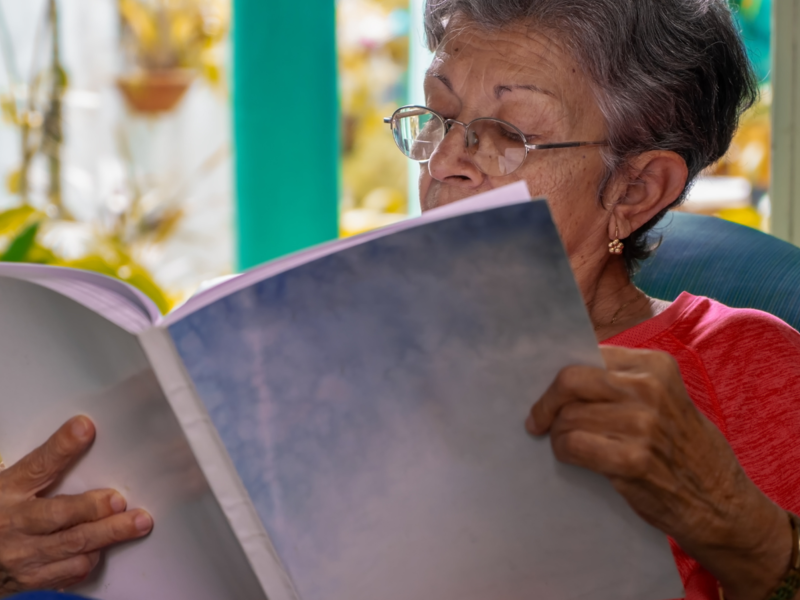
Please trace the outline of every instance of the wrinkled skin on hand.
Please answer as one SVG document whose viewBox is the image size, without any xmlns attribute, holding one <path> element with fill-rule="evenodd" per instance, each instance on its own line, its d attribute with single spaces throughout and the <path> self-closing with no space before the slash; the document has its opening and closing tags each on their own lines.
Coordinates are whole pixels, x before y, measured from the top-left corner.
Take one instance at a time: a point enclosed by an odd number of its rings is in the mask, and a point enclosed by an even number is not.
<svg viewBox="0 0 800 600">
<path fill-rule="evenodd" d="M 526 426 L 534 436 L 550 432 L 553 451 L 558 459 L 605 475 L 641 518 L 672 537 L 683 549 L 716 577 L 722 586 L 727 600 L 764 599 L 786 573 L 791 556 L 791 531 L 786 513 L 765 496 L 748 478 L 723 435 L 693 404 L 684 386 L 676 361 L 666 353 L 603 347 L 607 369 L 579 366 L 569 367 L 561 371 L 551 386 L 533 407 Z"/>
<path fill-rule="evenodd" d="M 80 495 L 43 498 L 38 495 L 56 482 L 69 466 L 85 452 L 94 440 L 95 428 L 87 417 L 76 417 L 65 424 L 43 445 L 6 470 L 0 472 L 0 598 L 22 591 L 41 589 L 62 589 L 76 584 L 86 578 L 99 561 L 101 550 L 110 545 L 146 536 L 153 527 L 152 517 L 142 510 L 126 511 L 126 500 L 114 490 L 95 490 Z"/>
</svg>

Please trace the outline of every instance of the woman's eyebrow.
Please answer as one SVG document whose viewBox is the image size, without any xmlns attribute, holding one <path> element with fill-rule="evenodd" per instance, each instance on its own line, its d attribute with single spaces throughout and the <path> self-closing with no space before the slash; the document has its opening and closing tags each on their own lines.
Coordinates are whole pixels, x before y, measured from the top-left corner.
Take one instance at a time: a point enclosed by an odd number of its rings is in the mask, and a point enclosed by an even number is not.
<svg viewBox="0 0 800 600">
<path fill-rule="evenodd" d="M 554 93 L 544 88 L 531 84 L 511 84 L 505 85 L 501 84 L 494 87 L 495 97 L 499 99 L 503 92 L 515 90 L 524 90 L 552 97 L 557 98 Z M 455 93 L 451 81 L 444 75 L 431 69 L 426 72 L 426 77 L 434 78 L 442 82 L 451 92 Z"/>
<path fill-rule="evenodd" d="M 518 85 L 501 85 L 495 86 L 494 92 L 497 99 L 506 91 L 519 90 L 523 90 L 545 95 L 556 98 L 556 95 L 552 92 L 548 90 L 532 84 Z"/>
<path fill-rule="evenodd" d="M 449 79 L 445 76 L 431 69 L 426 72 L 426 77 L 434 78 L 439 80 L 452 92 L 454 91 L 452 84 Z"/>
</svg>

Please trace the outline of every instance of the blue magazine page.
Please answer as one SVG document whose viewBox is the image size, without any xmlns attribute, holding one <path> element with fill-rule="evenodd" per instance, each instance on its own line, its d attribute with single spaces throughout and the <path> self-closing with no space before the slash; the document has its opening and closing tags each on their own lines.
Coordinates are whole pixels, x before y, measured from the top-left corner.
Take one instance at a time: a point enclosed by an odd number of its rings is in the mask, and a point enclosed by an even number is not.
<svg viewBox="0 0 800 600">
<path fill-rule="evenodd" d="M 300 600 L 521 600 L 525 599 L 666 600 L 683 594 L 666 537 L 640 520 L 602 477 L 555 461 L 547 439 L 532 439 L 523 428 L 526 414 L 561 368 L 575 363 L 602 365 L 595 336 L 545 201 L 525 201 L 451 216 L 367 239 L 251 284 L 183 316 L 167 328 L 196 393 L 214 425 L 296 595 Z"/>
</svg>

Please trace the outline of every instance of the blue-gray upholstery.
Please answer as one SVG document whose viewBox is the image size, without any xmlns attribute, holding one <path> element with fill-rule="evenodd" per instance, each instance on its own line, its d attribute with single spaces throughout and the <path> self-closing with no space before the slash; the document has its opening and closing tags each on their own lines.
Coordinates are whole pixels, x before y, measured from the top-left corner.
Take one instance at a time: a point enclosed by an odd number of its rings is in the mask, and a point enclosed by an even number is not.
<svg viewBox="0 0 800 600">
<path fill-rule="evenodd" d="M 683 291 L 712 298 L 732 307 L 758 309 L 775 315 L 800 330 L 800 248 L 758 231 L 713 217 L 695 215 L 684 213 L 669 213 L 653 234 L 664 237 L 661 246 L 653 257 L 644 263 L 635 279 L 638 286 L 651 296 L 672 301 Z"/>
<path fill-rule="evenodd" d="M 77 596 L 61 593 L 50 591 L 37 591 L 35 592 L 28 592 L 13 596 L 8 600 L 86 600 Z"/>
</svg>

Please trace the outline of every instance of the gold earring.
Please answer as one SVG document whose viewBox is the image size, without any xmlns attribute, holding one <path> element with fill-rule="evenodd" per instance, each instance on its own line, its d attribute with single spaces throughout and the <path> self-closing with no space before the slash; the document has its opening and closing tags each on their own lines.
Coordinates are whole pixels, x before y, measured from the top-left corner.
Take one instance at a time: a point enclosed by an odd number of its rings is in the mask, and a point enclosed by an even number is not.
<svg viewBox="0 0 800 600">
<path fill-rule="evenodd" d="M 619 233 L 618 228 L 619 227 L 615 226 L 615 238 L 609 245 L 609 253 L 615 255 L 621 255 L 624 248 L 624 244 L 619 240 Z"/>
</svg>

